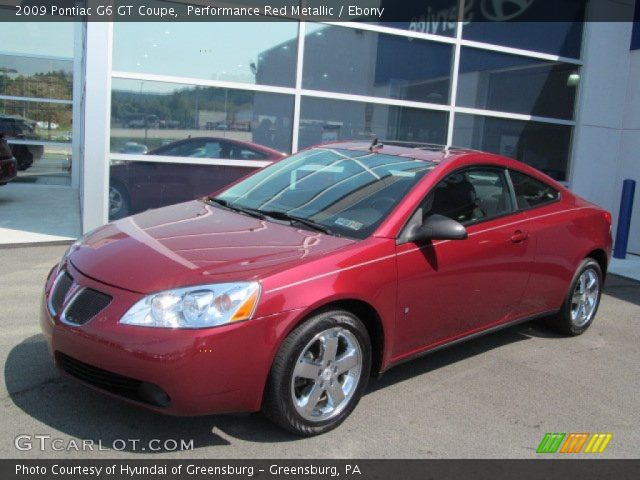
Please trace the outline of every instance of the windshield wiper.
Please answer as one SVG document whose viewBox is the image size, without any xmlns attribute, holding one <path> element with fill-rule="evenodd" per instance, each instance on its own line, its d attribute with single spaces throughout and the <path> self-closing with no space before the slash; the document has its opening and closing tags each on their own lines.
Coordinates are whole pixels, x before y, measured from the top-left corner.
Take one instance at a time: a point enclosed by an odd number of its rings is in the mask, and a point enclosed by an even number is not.
<svg viewBox="0 0 640 480">
<path fill-rule="evenodd" d="M 207 197 L 207 200 L 211 203 L 215 203 L 225 208 L 243 213 L 257 218 L 264 219 L 268 217 L 278 220 L 288 221 L 291 223 L 299 223 L 320 232 L 330 235 L 337 236 L 342 236 L 326 226 L 312 220 L 292 215 L 282 211 L 254 209 L 240 206 L 231 203 L 226 200 L 214 197 Z"/>
<path fill-rule="evenodd" d="M 311 228 L 315 230 L 329 235 L 340 236 L 340 235 L 324 225 L 309 219 L 292 215 L 285 212 L 272 210 L 257 210 L 262 214 L 269 217 L 279 220 L 283 220 L 288 221 L 291 223 L 295 222 L 302 224 Z"/>
<path fill-rule="evenodd" d="M 207 197 L 208 202 L 217 204 L 227 209 L 239 212 L 261 219 L 265 219 L 265 214 L 257 210 L 236 205 L 233 204 L 223 199 L 218 198 L 214 197 Z"/>
</svg>

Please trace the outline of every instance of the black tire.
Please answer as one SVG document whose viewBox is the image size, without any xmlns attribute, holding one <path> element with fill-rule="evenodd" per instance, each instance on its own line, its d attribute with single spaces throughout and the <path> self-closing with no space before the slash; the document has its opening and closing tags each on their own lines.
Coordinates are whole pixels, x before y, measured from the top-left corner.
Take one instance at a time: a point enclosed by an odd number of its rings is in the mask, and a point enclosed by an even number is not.
<svg viewBox="0 0 640 480">
<path fill-rule="evenodd" d="M 555 315 L 544 320 L 547 327 L 557 332 L 565 335 L 574 336 L 580 335 L 586 331 L 592 323 L 597 313 L 601 297 L 603 285 L 603 274 L 600 266 L 598 262 L 592 258 L 586 258 L 580 264 L 571 282 L 567 295 L 559 312 Z M 594 309 L 588 316 L 580 321 L 574 320 L 572 313 L 576 308 L 577 304 L 574 301 L 574 294 L 579 295 L 576 289 L 581 278 L 585 272 L 593 272 L 597 278 L 597 292 Z"/>
<path fill-rule="evenodd" d="M 330 310 L 313 315 L 289 334 L 282 344 L 274 360 L 269 376 L 263 404 L 263 413 L 276 424 L 297 435 L 306 437 L 322 434 L 339 426 L 355 408 L 367 385 L 371 368 L 371 343 L 367 330 L 359 319 L 349 312 L 342 310 Z M 336 409 L 334 416 L 326 420 L 308 420 L 301 415 L 294 404 L 293 388 L 294 370 L 302 353 L 318 335 L 337 327 L 342 331 L 347 330 L 346 334 L 357 340 L 361 357 L 359 377 L 351 395 L 340 408 Z M 322 394 L 328 399 L 328 390 Z"/>
<path fill-rule="evenodd" d="M 28 169 L 32 165 L 34 161 L 34 155 L 26 146 L 22 145 L 17 145 L 12 148 L 13 154 L 17 161 L 17 167 L 19 171 L 24 171 Z"/>
<path fill-rule="evenodd" d="M 109 186 L 109 221 L 116 220 L 126 217 L 130 214 L 130 202 L 128 192 L 124 186 L 118 182 L 112 182 Z M 118 206 L 116 209 L 114 198 L 114 193 L 119 200 Z"/>
</svg>

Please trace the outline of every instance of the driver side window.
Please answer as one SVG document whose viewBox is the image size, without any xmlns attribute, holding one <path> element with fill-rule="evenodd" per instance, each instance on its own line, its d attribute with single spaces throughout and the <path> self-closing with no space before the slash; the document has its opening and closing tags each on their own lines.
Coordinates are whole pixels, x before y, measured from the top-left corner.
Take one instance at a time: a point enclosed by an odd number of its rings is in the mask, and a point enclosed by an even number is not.
<svg viewBox="0 0 640 480">
<path fill-rule="evenodd" d="M 495 168 L 472 168 L 474 169 L 462 170 L 450 175 L 440 182 L 436 186 L 426 197 L 422 205 L 423 221 L 428 217 L 435 214 L 446 216 L 465 225 L 469 225 L 484 220 L 510 213 L 514 210 L 508 185 L 503 170 Z"/>
</svg>

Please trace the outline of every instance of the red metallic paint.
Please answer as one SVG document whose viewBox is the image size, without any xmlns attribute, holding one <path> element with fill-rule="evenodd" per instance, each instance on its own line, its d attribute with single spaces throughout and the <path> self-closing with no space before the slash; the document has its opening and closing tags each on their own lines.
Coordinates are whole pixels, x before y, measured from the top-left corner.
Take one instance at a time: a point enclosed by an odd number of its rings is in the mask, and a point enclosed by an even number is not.
<svg viewBox="0 0 640 480">
<path fill-rule="evenodd" d="M 157 384 L 167 391 L 173 401 L 163 412 L 182 415 L 259 410 L 270 365 L 280 345 L 289 332 L 315 310 L 340 301 L 359 301 L 375 310 L 378 318 L 362 319 L 371 324 L 379 321 L 384 340 L 380 354 L 382 371 L 403 360 L 464 337 L 518 319 L 559 309 L 566 294 L 570 281 L 580 261 L 596 249 L 610 256 L 611 236 L 606 213 L 535 170 L 513 160 L 482 153 L 457 150 L 437 152 L 385 146 L 383 153 L 425 158 L 440 163 L 398 205 L 371 237 L 361 241 L 335 237 L 256 219 L 194 201 L 149 212 L 115 222 L 92 233 L 70 257 L 66 265 L 77 283 L 111 294 L 115 300 L 95 318 L 81 327 L 68 326 L 50 316 L 43 300 L 41 324 L 52 353 L 58 350 L 99 368 Z M 466 165 L 491 165 L 515 169 L 553 185 L 562 195 L 555 203 L 469 226 L 468 240 L 396 245 L 396 237 L 426 193 L 448 174 Z M 119 325 L 119 318 L 144 294 L 176 287 L 234 280 L 259 280 L 263 292 L 253 320 L 227 326 L 198 330 L 171 330 Z M 340 144 L 340 148 L 364 149 L 364 143 Z M 51 275 L 44 288 L 47 299 L 55 275 Z"/>
</svg>

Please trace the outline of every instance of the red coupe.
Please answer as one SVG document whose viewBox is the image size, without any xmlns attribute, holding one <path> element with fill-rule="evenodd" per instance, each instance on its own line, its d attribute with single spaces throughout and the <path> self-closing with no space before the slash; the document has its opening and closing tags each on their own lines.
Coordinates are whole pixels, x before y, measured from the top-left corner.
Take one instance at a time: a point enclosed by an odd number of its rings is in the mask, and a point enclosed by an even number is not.
<svg viewBox="0 0 640 480">
<path fill-rule="evenodd" d="M 337 426 L 352 412 L 366 388 L 368 379 L 406 360 L 496 329 L 539 318 L 560 333 L 579 336 L 591 325 L 597 310 L 611 250 L 611 214 L 580 198 L 547 176 L 514 160 L 475 151 L 390 142 L 373 146 L 363 143 L 335 143 L 308 149 L 266 168 L 211 196 L 126 218 L 93 231 L 71 247 L 46 281 L 40 322 L 56 365 L 65 373 L 101 391 L 162 412 L 179 415 L 261 411 L 281 426 L 300 435 L 320 434 Z"/>
</svg>

